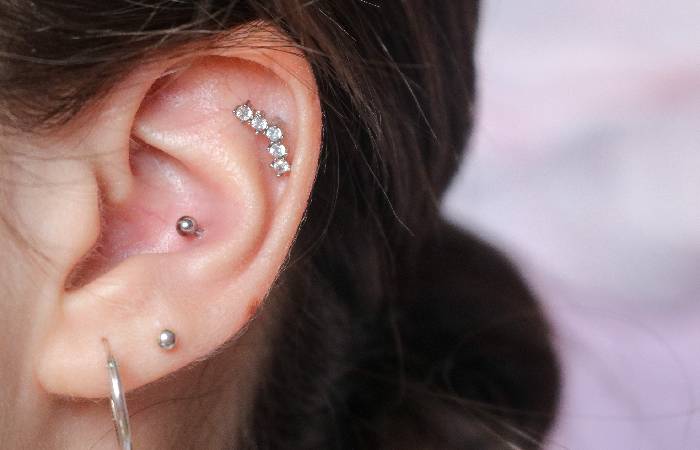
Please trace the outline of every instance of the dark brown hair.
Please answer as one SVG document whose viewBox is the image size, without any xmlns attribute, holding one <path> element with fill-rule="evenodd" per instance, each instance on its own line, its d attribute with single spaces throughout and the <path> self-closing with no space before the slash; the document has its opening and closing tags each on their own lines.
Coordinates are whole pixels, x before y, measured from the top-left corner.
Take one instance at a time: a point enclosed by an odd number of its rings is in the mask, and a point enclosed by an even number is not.
<svg viewBox="0 0 700 450">
<path fill-rule="evenodd" d="M 559 377 L 545 322 L 534 300 L 513 267 L 494 249 L 443 221 L 439 209 L 441 198 L 459 164 L 471 125 L 474 96 L 473 52 L 479 2 L 470 0 L 193 0 L 189 1 L 113 0 L 0 0 L 0 120 L 8 127 L 26 131 L 59 126 L 106 93 L 134 64 L 185 44 L 212 45 L 212 38 L 235 27 L 264 21 L 283 29 L 306 55 L 313 68 L 322 98 L 325 130 L 321 162 L 308 213 L 279 285 L 287 294 L 279 309 L 279 326 L 270 337 L 276 350 L 267 373 L 261 375 L 252 417 L 235 448 L 464 449 L 539 448 L 555 412 Z"/>
</svg>

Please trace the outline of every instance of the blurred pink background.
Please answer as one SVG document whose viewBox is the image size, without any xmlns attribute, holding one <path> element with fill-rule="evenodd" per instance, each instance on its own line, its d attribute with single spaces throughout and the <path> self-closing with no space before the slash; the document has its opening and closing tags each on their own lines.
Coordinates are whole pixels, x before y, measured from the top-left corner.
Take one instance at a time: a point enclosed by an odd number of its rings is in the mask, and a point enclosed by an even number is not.
<svg viewBox="0 0 700 450">
<path fill-rule="evenodd" d="M 478 60 L 480 73 L 479 121 L 472 143 L 472 152 L 444 203 L 447 216 L 473 229 L 511 255 L 542 302 L 553 324 L 565 376 L 561 413 L 546 448 L 584 450 L 657 450 L 700 449 L 700 0 L 590 0 L 484 1 Z"/>
</svg>

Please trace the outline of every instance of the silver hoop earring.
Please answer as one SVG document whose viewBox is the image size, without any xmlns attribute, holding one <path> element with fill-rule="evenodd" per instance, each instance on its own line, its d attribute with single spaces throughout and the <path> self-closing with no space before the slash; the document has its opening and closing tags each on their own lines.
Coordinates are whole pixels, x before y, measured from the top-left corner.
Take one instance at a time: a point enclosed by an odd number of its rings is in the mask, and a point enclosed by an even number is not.
<svg viewBox="0 0 700 450">
<path fill-rule="evenodd" d="M 124 391 L 119 372 L 118 365 L 112 354 L 109 343 L 105 337 L 102 340 L 107 357 L 107 369 L 109 377 L 111 392 L 110 404 L 118 443 L 122 450 L 132 450 L 132 445 L 129 416 Z"/>
</svg>

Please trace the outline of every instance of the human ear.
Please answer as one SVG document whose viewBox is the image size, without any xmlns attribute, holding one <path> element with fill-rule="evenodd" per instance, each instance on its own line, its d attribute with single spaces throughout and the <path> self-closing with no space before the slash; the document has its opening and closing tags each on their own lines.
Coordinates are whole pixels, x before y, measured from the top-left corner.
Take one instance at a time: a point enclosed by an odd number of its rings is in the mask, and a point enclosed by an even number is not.
<svg viewBox="0 0 700 450">
<path fill-rule="evenodd" d="M 233 45 L 216 50 L 197 50 L 194 54 L 140 66 L 106 98 L 89 112 L 90 131 L 79 144 L 99 155 L 90 164 L 95 187 L 92 207 L 76 212 L 73 226 L 82 231 L 69 237 L 71 249 L 63 259 L 61 292 L 50 311 L 38 351 L 36 371 L 39 382 L 48 393 L 82 397 L 102 397 L 108 395 L 102 338 L 107 339 L 118 362 L 127 391 L 154 381 L 207 356 L 243 330 L 277 278 L 302 219 L 316 173 L 321 139 L 321 114 L 314 76 L 303 55 L 288 45 L 280 51 L 277 47 L 286 39 L 277 31 L 263 26 L 238 38 Z M 279 177 L 269 165 L 273 159 L 267 150 L 270 140 L 233 115 L 234 107 L 248 102 L 283 130 L 291 171 Z M 195 218 L 202 232 L 197 236 L 181 236 L 176 229 L 177 219 L 186 215 Z M 177 345 L 170 351 L 158 346 L 158 336 L 164 328 L 174 331 Z"/>
</svg>

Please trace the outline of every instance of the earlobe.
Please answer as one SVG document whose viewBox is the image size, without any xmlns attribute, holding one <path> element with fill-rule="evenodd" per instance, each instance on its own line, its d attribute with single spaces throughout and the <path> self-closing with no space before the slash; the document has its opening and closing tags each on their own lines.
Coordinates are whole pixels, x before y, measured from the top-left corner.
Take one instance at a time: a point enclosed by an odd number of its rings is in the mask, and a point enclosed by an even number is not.
<svg viewBox="0 0 700 450">
<path fill-rule="evenodd" d="M 39 381 L 49 393 L 85 397 L 99 397 L 107 395 L 101 339 L 108 338 L 115 356 L 119 357 L 125 389 L 140 387 L 208 355 L 241 330 L 250 318 L 250 309 L 265 297 L 281 268 L 305 210 L 315 175 L 320 145 L 321 111 L 311 70 L 300 55 L 261 46 L 241 45 L 240 49 L 199 55 L 156 83 L 157 76 L 140 86 L 143 96 L 113 94 L 111 107 L 133 112 L 130 125 L 115 129 L 114 124 L 96 121 L 119 140 L 129 144 L 108 158 L 95 162 L 95 176 L 102 191 L 100 230 L 92 251 L 77 265 L 72 262 L 65 268 L 69 282 L 43 342 L 36 367 Z M 129 157 L 129 169 L 115 173 L 119 161 L 125 158 Z M 108 191 L 129 186 L 128 192 L 113 195 Z M 251 116 L 239 106 L 250 105 Z M 92 139 L 84 145 L 101 145 Z"/>
</svg>

